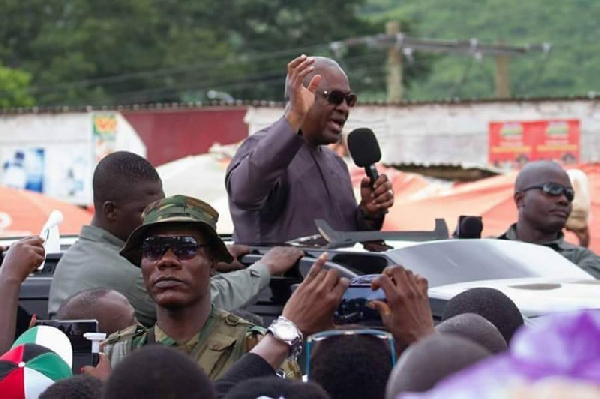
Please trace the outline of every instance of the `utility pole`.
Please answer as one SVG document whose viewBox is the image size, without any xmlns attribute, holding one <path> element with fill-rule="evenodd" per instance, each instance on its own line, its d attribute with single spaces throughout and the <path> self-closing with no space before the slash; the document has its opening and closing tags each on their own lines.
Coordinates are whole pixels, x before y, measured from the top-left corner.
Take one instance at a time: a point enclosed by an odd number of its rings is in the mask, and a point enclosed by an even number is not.
<svg viewBox="0 0 600 399">
<path fill-rule="evenodd" d="M 398 102 L 402 101 L 403 94 L 402 75 L 402 61 L 401 50 L 399 46 L 391 45 L 388 49 L 388 67 L 387 86 L 388 102 Z M 386 24 L 386 35 L 394 37 L 400 33 L 400 25 L 398 21 L 388 21 Z"/>
<path fill-rule="evenodd" d="M 497 54 L 495 57 L 495 96 L 498 98 L 510 98 L 510 85 L 509 68 L 510 56 L 506 54 Z M 500 41 L 499 45 L 504 45 L 503 41 Z"/>
<path fill-rule="evenodd" d="M 330 43 L 330 47 L 334 53 L 341 54 L 341 49 L 354 46 L 366 46 L 371 48 L 384 49 L 388 50 L 388 69 L 387 84 L 388 102 L 402 101 L 403 96 L 402 77 L 402 53 L 408 56 L 415 51 L 434 53 L 448 53 L 473 57 L 478 60 L 485 56 L 493 56 L 496 62 L 495 82 L 496 86 L 495 93 L 496 97 L 510 98 L 509 63 L 511 57 L 524 55 L 534 52 L 543 53 L 543 63 L 548 59 L 552 44 L 546 43 L 519 45 L 508 45 L 501 43 L 485 44 L 474 38 L 467 40 L 450 40 L 410 37 L 400 32 L 400 24 L 395 21 L 391 21 L 386 24 L 386 33 L 375 35 L 350 38 L 340 41 Z M 463 84 L 466 80 L 468 69 L 459 83 Z"/>
</svg>

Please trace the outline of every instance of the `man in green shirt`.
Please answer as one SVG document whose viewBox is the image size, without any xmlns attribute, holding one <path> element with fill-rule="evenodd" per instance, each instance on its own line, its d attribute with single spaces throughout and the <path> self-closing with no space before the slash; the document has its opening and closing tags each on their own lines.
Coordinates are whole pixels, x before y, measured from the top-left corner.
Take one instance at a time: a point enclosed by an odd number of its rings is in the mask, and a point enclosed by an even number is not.
<svg viewBox="0 0 600 399">
<path fill-rule="evenodd" d="M 155 305 L 147 292 L 139 269 L 119 254 L 128 236 L 142 223 L 141 216 L 143 209 L 152 202 L 164 197 L 161 180 L 154 167 L 144 158 L 132 153 L 122 151 L 108 155 L 98 164 L 93 177 L 93 189 L 95 212 L 91 225 L 83 226 L 78 240 L 63 255 L 56 268 L 51 285 L 49 301 L 49 315 L 54 316 L 63 301 L 76 293 L 93 288 L 107 288 L 120 292 L 128 299 L 136 311 L 136 319 L 145 325 L 152 325 L 156 322 Z M 297 248 L 283 249 L 279 248 L 271 251 L 259 262 L 243 270 L 214 275 L 210 281 L 210 289 L 214 304 L 218 307 L 227 310 L 234 310 L 247 304 L 269 283 L 271 274 L 279 274 L 290 268 L 302 254 Z M 230 255 L 226 261 L 232 261 Z"/>
<path fill-rule="evenodd" d="M 143 213 L 143 224 L 130 235 L 121 254 L 136 266 L 140 266 L 146 287 L 156 304 L 157 322 L 154 327 L 146 328 L 136 325 L 112 335 L 105 343 L 104 350 L 113 366 L 133 350 L 149 344 L 160 344 L 177 348 L 192 357 L 213 381 L 218 378 L 237 360 L 254 347 L 265 330 L 225 311 L 216 308 L 210 297 L 210 279 L 218 261 L 230 259 L 230 254 L 215 230 L 218 213 L 209 205 L 194 198 L 178 195 L 154 202 Z M 299 369 L 295 363 L 288 363 L 283 369 L 292 377 L 300 377 Z"/>
<path fill-rule="evenodd" d="M 546 246 L 554 250 L 596 278 L 600 278 L 600 257 L 589 249 L 566 242 L 562 231 L 571 212 L 574 193 L 568 174 L 557 162 L 540 161 L 527 164 L 516 178 L 514 199 L 518 209 L 518 221 L 509 228 L 499 239 L 516 240 Z"/>
</svg>

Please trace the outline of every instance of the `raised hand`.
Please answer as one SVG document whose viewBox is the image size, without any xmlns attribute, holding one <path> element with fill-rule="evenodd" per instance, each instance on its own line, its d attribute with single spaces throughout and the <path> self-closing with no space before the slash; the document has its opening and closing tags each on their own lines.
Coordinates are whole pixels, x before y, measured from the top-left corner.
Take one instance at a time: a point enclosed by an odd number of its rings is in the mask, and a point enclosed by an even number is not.
<svg viewBox="0 0 600 399">
<path fill-rule="evenodd" d="M 112 369 L 110 361 L 104 353 L 99 353 L 99 363 L 95 366 L 84 366 L 81 371 L 82 373 L 96 378 L 104 382 L 106 382 L 112 373 Z"/>
<path fill-rule="evenodd" d="M 400 266 L 392 266 L 385 269 L 380 277 L 372 281 L 372 290 L 381 289 L 385 292 L 386 302 L 374 300 L 369 305 L 379 311 L 384 324 L 394 337 L 399 350 L 435 332 L 428 296 L 428 283 L 426 279 L 407 270 Z"/>
<path fill-rule="evenodd" d="M 321 75 L 315 75 L 311 80 L 307 87 L 304 87 L 303 80 L 314 71 L 314 59 L 305 55 L 301 55 L 288 63 L 287 72 L 286 88 L 289 96 L 289 104 L 284 115 L 294 130 L 299 130 L 308 112 L 315 102 L 315 94 L 318 86 L 321 80 Z"/>
<path fill-rule="evenodd" d="M 43 245 L 43 241 L 40 237 L 34 236 L 24 238 L 11 245 L 5 254 L 3 262 L 0 268 L 0 278 L 16 282 L 20 284 L 33 272 L 41 265 L 45 258 L 45 251 Z"/>
<path fill-rule="evenodd" d="M 309 271 L 308 275 L 292 295 L 284 307 L 282 315 L 289 320 L 293 322 L 302 333 L 307 336 L 333 327 L 333 315 L 350 283 L 348 279 L 340 277 L 338 271 L 333 269 L 325 270 L 324 265 L 327 260 L 327 254 L 322 254 L 313 265 Z"/>
</svg>

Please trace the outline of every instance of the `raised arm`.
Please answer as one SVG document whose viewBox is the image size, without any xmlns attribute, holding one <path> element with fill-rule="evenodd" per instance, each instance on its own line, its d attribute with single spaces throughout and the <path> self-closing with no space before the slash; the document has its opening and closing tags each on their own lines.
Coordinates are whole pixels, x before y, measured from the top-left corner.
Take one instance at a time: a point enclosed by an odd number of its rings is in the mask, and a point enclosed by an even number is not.
<svg viewBox="0 0 600 399">
<path fill-rule="evenodd" d="M 42 238 L 37 237 L 27 237 L 11 245 L 5 255 L 3 263 L 0 269 L 0 293 L 1 297 L 0 304 L 0 355 L 9 349 L 15 338 L 15 331 L 19 293 L 21 285 L 28 275 L 37 269 L 44 260 L 45 255 Z"/>
<path fill-rule="evenodd" d="M 302 137 L 297 134 L 285 118 L 281 118 L 267 130 L 247 139 L 231 162 L 226 175 L 226 187 L 231 200 L 240 208 L 249 210 L 260 209 L 264 204 L 268 196 L 285 174 L 289 165 L 302 145 L 303 141 Z"/>
<path fill-rule="evenodd" d="M 321 75 L 315 75 L 306 88 L 303 80 L 314 71 L 314 59 L 303 55 L 288 63 L 286 84 L 289 95 L 289 100 L 284 116 L 265 131 L 257 134 L 247 139 L 231 162 L 226 175 L 226 187 L 232 202 L 242 209 L 260 209 L 273 189 L 284 175 L 287 168 L 303 144 L 303 139 L 299 134 L 303 122 L 308 112 L 314 103 L 316 89 L 321 79 Z"/>
</svg>

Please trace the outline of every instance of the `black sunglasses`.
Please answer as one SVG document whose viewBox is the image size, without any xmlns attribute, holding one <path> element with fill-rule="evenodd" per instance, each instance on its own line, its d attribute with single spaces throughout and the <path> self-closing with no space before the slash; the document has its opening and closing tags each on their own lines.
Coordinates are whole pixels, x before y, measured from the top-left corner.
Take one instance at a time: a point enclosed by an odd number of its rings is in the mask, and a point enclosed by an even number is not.
<svg viewBox="0 0 600 399">
<path fill-rule="evenodd" d="M 544 194 L 551 196 L 556 197 L 560 196 L 564 194 L 566 198 L 569 202 L 572 202 L 575 194 L 573 188 L 563 186 L 557 183 L 547 182 L 542 185 L 532 186 L 525 189 L 520 192 L 524 192 L 533 189 L 541 189 Z"/>
<path fill-rule="evenodd" d="M 349 93 L 345 93 L 339 90 L 334 90 L 330 91 L 323 91 L 322 94 L 326 98 L 328 102 L 336 106 L 341 104 L 345 100 L 349 107 L 355 107 L 357 100 L 357 95 L 351 92 Z"/>
<path fill-rule="evenodd" d="M 149 237 L 144 240 L 142 244 L 142 257 L 152 260 L 158 260 L 162 258 L 170 248 L 179 260 L 185 260 L 192 259 L 197 253 L 199 248 L 209 246 L 206 244 L 198 244 L 195 238 L 188 236 L 178 236 L 174 237 Z"/>
</svg>

